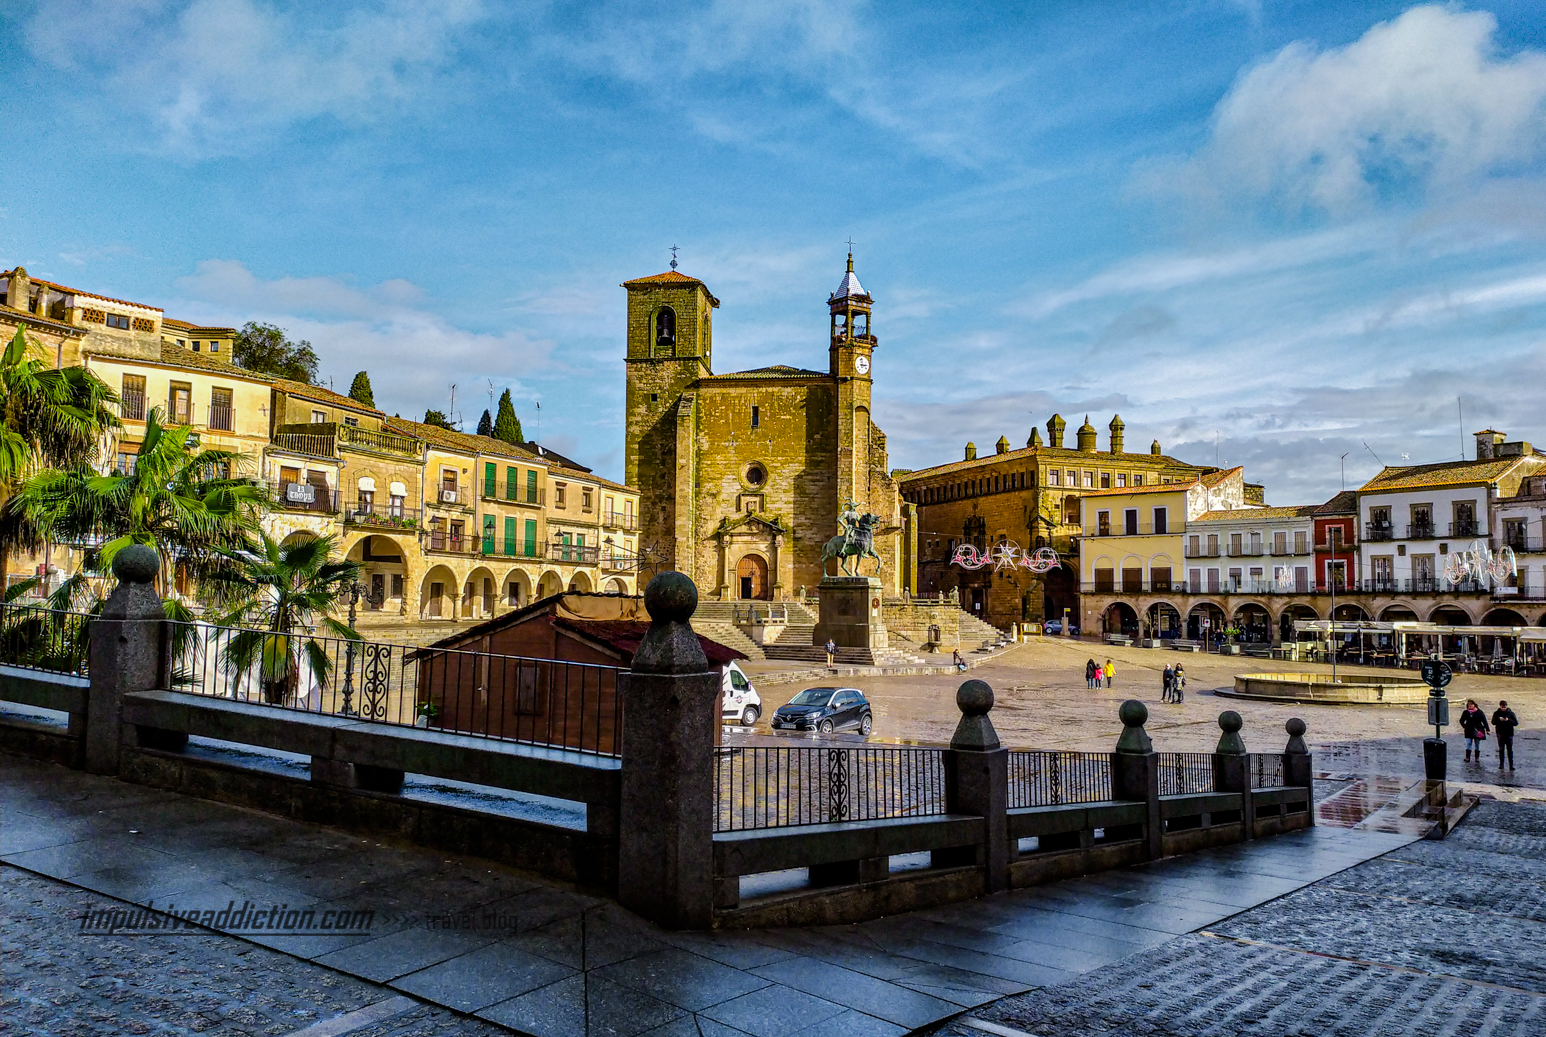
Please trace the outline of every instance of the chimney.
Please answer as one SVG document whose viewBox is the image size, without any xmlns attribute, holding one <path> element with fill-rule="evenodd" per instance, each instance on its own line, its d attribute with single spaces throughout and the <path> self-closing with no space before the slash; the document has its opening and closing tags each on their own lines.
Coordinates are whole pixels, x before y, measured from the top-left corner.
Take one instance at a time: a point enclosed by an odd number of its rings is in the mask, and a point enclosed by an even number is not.
<svg viewBox="0 0 1546 1037">
<path fill-rule="evenodd" d="M 1009 451 L 1010 447 L 1007 437 L 1001 436 L 995 446 L 995 454 L 1005 454 Z"/>
<path fill-rule="evenodd" d="M 968 442 L 965 447 L 965 454 L 964 459 L 969 461 L 977 459 L 977 450 L 974 442 Z"/>
<path fill-rule="evenodd" d="M 1119 415 L 1114 415 L 1108 427 L 1110 434 L 1109 444 L 1110 454 L 1119 455 L 1123 453 L 1123 433 L 1125 426 Z"/>
<path fill-rule="evenodd" d="M 31 293 L 31 282 L 26 270 L 19 264 L 13 271 L 10 276 L 6 299 L 6 304 L 15 309 L 27 312 L 29 308 L 29 297 Z"/>
<path fill-rule="evenodd" d="M 1496 448 L 1505 441 L 1504 434 L 1491 429 L 1487 429 L 1475 433 L 1476 449 L 1476 458 L 1479 460 L 1495 458 L 1497 452 Z"/>
<path fill-rule="evenodd" d="M 1159 441 L 1156 439 L 1151 443 L 1150 452 L 1151 454 L 1157 456 L 1161 456 L 1163 452 Z"/>
<path fill-rule="evenodd" d="M 1064 445 L 1064 433 L 1066 424 L 1059 414 L 1054 414 L 1047 423 L 1048 443 L 1051 448 L 1062 449 Z"/>
</svg>

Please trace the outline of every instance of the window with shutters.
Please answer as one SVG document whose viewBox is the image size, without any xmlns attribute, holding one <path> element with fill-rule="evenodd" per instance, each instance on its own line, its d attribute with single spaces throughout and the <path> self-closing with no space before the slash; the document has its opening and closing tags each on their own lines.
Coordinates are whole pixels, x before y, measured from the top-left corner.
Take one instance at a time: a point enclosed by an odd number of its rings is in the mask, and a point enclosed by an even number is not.
<svg viewBox="0 0 1546 1037">
<path fill-rule="evenodd" d="M 513 501 L 517 499 L 519 487 L 519 470 L 515 467 L 506 467 L 505 499 Z"/>
<path fill-rule="evenodd" d="M 495 498 L 497 494 L 497 465 L 493 462 L 485 462 L 484 469 L 484 476 L 483 497 L 488 498 Z"/>
<path fill-rule="evenodd" d="M 524 524 L 523 553 L 526 557 L 535 557 L 537 553 L 537 522 L 533 519 L 527 519 Z"/>
<path fill-rule="evenodd" d="M 517 519 L 507 515 L 504 519 L 504 538 L 503 553 L 508 556 L 516 555 L 517 531 Z"/>
</svg>

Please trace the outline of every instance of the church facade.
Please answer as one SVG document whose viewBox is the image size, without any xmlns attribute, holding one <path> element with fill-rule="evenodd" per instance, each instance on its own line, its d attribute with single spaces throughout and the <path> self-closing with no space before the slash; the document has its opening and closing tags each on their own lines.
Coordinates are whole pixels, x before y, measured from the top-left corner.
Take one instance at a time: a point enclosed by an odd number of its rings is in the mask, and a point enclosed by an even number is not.
<svg viewBox="0 0 1546 1037">
<path fill-rule="evenodd" d="M 713 311 L 721 305 L 703 282 L 675 270 L 627 281 L 626 482 L 641 492 L 639 544 L 656 570 L 675 569 L 689 575 L 707 600 L 787 600 L 814 589 L 821 579 L 823 546 L 840 531 L 838 518 L 848 500 L 881 518 L 874 546 L 883 563 L 881 578 L 888 594 L 900 591 L 900 505 L 896 486 L 887 472 L 886 438 L 870 417 L 876 341 L 870 324 L 873 301 L 858 282 L 850 256 L 842 283 L 828 299 L 830 318 L 829 367 L 826 372 L 779 365 L 718 375 L 712 369 Z"/>
</svg>

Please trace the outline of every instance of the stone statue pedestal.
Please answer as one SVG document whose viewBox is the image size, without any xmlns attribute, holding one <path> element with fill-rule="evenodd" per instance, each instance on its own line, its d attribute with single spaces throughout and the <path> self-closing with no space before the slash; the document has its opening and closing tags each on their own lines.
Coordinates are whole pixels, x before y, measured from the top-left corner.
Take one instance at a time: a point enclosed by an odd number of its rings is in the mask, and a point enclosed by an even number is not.
<svg viewBox="0 0 1546 1037">
<path fill-rule="evenodd" d="M 876 649 L 888 647 L 888 639 L 882 611 L 882 582 L 876 576 L 824 576 L 819 586 L 819 620 L 814 632 L 813 643 L 820 648 L 830 639 L 839 647 Z"/>
</svg>

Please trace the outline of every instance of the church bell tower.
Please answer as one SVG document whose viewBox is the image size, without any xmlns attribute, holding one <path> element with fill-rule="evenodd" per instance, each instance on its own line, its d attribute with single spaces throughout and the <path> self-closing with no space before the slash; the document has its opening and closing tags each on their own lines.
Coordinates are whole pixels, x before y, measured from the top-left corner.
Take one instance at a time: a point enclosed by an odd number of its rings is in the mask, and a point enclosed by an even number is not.
<svg viewBox="0 0 1546 1037">
<path fill-rule="evenodd" d="M 862 503 L 869 501 L 870 485 L 872 359 L 877 343 L 871 328 L 872 298 L 863 288 L 854 271 L 853 258 L 850 250 L 845 274 L 838 288 L 828 299 L 831 323 L 830 342 L 830 372 L 838 384 L 838 505 L 850 500 Z"/>
</svg>

